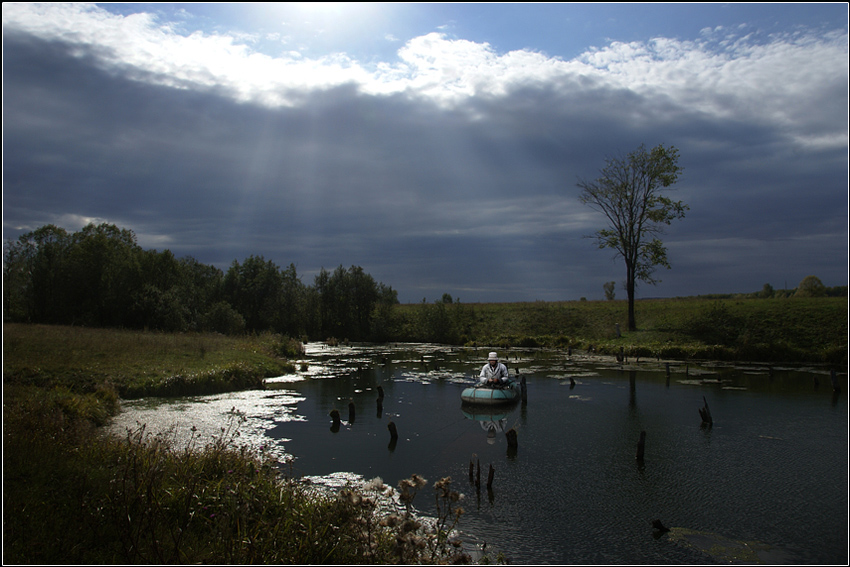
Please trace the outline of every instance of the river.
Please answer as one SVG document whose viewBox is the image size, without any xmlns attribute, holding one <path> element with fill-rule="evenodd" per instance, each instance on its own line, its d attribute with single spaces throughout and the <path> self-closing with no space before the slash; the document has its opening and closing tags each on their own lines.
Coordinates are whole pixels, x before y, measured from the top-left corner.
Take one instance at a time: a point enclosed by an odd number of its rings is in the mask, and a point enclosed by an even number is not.
<svg viewBox="0 0 850 567">
<path fill-rule="evenodd" d="M 438 345 L 367 345 L 333 346 L 311 343 L 297 373 L 267 380 L 267 390 L 182 398 L 126 401 L 111 427 L 117 433 L 144 423 L 149 432 L 171 431 L 177 443 L 187 442 L 192 428 L 203 436 L 221 435 L 233 410 L 247 418 L 240 428 L 240 442 L 259 446 L 279 460 L 284 473 L 329 483 L 381 478 L 390 486 L 415 472 L 432 482 L 449 475 L 464 497 L 460 528 L 476 545 L 486 541 L 489 551 L 501 551 L 514 564 L 613 564 L 712 563 L 760 561 L 768 563 L 848 564 L 848 413 L 846 392 L 834 394 L 828 368 L 679 363 L 674 361 L 627 360 L 623 363 L 584 354 L 542 349 L 512 349 L 500 352 L 514 376 L 518 370 L 527 381 L 527 401 L 496 411 L 463 411 L 459 394 L 483 365 L 488 349 L 454 348 Z M 469 462 L 480 463 L 485 479 L 491 464 L 495 471 L 492 491 L 469 482 Z M 425 514 L 433 512 L 433 500 L 427 487 L 414 504 Z M 708 403 L 714 425 L 704 427 L 698 410 Z M 509 449 L 504 431 L 515 429 L 519 447 Z M 645 432 L 644 459 L 635 459 L 641 432 Z M 343 423 L 335 429 L 328 413 L 338 409 Z M 400 438 L 391 444 L 388 422 L 395 423 Z M 655 518 L 671 529 L 670 533 L 652 530 Z M 379 385 L 385 394 L 381 406 L 377 402 Z"/>
</svg>

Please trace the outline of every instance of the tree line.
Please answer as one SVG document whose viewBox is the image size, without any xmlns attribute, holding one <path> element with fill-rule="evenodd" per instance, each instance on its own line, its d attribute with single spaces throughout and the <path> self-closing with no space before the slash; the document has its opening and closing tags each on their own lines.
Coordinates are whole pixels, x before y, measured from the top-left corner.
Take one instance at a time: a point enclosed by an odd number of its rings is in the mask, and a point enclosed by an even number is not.
<svg viewBox="0 0 850 567">
<path fill-rule="evenodd" d="M 343 338 L 354 340 L 385 340 L 392 331 L 392 306 L 398 303 L 397 292 L 387 285 L 376 281 L 359 266 L 337 267 L 332 273 L 322 268 L 312 285 L 303 284 L 294 264 L 282 268 L 260 256 L 250 256 L 240 263 L 235 259 L 226 272 L 188 257 L 176 258 L 171 251 L 142 250 L 133 232 L 107 223 L 88 225 L 73 234 L 51 223 L 4 244 L 3 295 L 4 321 L 177 331 L 209 331 L 231 334 L 268 331 L 310 339 Z"/>
</svg>

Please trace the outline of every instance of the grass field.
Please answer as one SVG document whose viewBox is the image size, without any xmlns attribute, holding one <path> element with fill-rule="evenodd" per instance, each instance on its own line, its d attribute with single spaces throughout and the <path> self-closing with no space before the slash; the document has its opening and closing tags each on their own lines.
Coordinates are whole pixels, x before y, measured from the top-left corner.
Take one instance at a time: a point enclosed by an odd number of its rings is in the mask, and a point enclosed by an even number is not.
<svg viewBox="0 0 850 567">
<path fill-rule="evenodd" d="M 214 334 L 174 334 L 137 331 L 58 326 L 6 324 L 4 328 L 4 384 L 43 386 L 62 386 L 81 393 L 90 392 L 105 385 L 114 388 L 121 397 L 129 398 L 150 395 L 186 395 L 260 387 L 263 378 L 294 371 L 294 366 L 282 356 L 298 354 L 299 343 L 273 335 L 230 337 Z"/>
<path fill-rule="evenodd" d="M 448 321 L 455 325 L 453 339 L 460 344 L 507 346 L 544 346 L 595 350 L 599 352 L 616 353 L 621 348 L 634 355 L 684 359 L 713 359 L 749 361 L 822 363 L 843 366 L 847 365 L 847 298 L 723 299 L 695 298 L 641 300 L 636 303 L 637 331 L 627 332 L 627 305 L 625 301 L 585 301 L 484 304 L 451 304 L 443 306 Z M 409 327 L 416 325 L 417 315 L 426 309 L 435 310 L 433 305 L 410 304 L 397 307 L 400 316 Z"/>
</svg>

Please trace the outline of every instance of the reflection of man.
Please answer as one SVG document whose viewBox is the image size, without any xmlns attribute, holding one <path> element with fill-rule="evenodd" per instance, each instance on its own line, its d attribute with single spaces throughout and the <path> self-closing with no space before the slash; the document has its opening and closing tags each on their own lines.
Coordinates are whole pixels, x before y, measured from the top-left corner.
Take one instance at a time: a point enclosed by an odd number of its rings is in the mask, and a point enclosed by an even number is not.
<svg viewBox="0 0 850 567">
<path fill-rule="evenodd" d="M 479 383 L 494 387 L 503 385 L 508 382 L 508 371 L 506 366 L 498 361 L 497 352 L 490 352 L 488 358 L 488 363 L 482 367 L 479 378 Z"/>
<path fill-rule="evenodd" d="M 482 421 L 480 422 L 480 426 L 486 431 L 491 431 L 503 433 L 507 424 L 507 417 L 502 417 L 504 418 L 498 420 Z"/>
<path fill-rule="evenodd" d="M 481 427 L 487 431 L 487 444 L 494 444 L 497 431 L 498 432 L 504 432 L 507 424 L 507 416 L 497 421 L 483 421 L 480 423 Z"/>
</svg>

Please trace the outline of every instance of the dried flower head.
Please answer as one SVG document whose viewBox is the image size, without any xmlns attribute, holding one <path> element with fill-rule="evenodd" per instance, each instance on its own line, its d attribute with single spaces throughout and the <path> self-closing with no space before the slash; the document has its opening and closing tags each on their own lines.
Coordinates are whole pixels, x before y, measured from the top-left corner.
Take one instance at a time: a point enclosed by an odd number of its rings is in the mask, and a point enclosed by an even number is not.
<svg viewBox="0 0 850 567">
<path fill-rule="evenodd" d="M 369 481 L 363 486 L 363 490 L 369 491 L 370 490 L 374 490 L 381 491 L 385 489 L 386 487 L 381 477 L 376 477 Z"/>
</svg>

